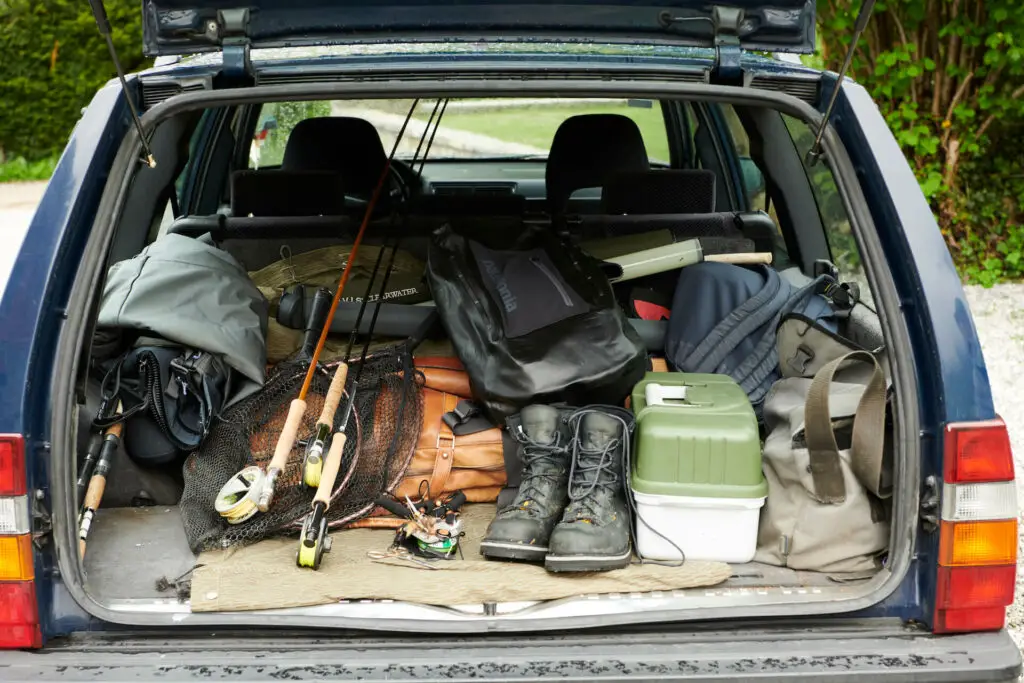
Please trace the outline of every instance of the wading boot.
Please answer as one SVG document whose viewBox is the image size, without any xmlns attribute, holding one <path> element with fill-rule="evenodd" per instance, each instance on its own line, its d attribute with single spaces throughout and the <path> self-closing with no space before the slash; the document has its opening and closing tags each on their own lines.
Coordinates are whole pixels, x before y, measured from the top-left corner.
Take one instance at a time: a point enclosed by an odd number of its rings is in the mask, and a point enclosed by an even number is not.
<svg viewBox="0 0 1024 683">
<path fill-rule="evenodd" d="M 524 408 L 518 416 L 514 416 L 508 420 L 509 433 L 518 441 L 518 452 L 523 466 L 521 482 L 516 496 L 510 504 L 498 511 L 481 544 L 481 554 L 490 559 L 504 559 L 542 561 L 548 552 L 548 539 L 568 500 L 568 488 L 571 435 L 563 416 L 571 413 L 546 405 L 532 405 Z"/>
<path fill-rule="evenodd" d="M 550 536 L 549 552 L 545 559 L 545 569 L 554 572 L 604 571 L 625 567 L 631 562 L 631 516 L 626 496 L 624 470 L 633 418 L 629 412 L 610 406 L 580 408 L 570 419 L 570 427 L 573 432 L 573 457 L 569 487 L 569 502 L 559 523 Z"/>
</svg>

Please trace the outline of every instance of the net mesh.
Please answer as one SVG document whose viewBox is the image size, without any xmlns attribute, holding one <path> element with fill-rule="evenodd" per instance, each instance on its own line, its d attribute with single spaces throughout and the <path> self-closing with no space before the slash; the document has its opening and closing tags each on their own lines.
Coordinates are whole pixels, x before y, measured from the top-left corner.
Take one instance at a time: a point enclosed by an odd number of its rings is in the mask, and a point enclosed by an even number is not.
<svg viewBox="0 0 1024 683">
<path fill-rule="evenodd" d="M 223 412 L 198 451 L 188 456 L 184 468 L 184 491 L 179 505 L 187 539 L 193 552 L 250 544 L 271 536 L 298 531 L 311 506 L 315 490 L 302 484 L 303 441 L 312 434 L 336 365 L 319 367 L 307 395 L 307 408 L 289 462 L 277 481 L 271 509 L 232 526 L 215 511 L 214 504 L 221 487 L 235 474 L 251 464 L 265 469 L 271 459 L 291 401 L 298 396 L 309 362 L 296 358 L 279 364 L 270 372 L 262 390 Z M 338 428 L 350 392 L 358 376 L 353 409 L 346 431 L 349 437 L 327 515 L 330 527 L 337 528 L 368 515 L 374 508 L 373 501 L 398 483 L 410 463 L 422 422 L 422 396 L 408 348 L 403 344 L 376 349 L 367 357 L 361 374 L 358 361 L 350 364 L 347 392 L 336 414 L 334 429 Z"/>
</svg>

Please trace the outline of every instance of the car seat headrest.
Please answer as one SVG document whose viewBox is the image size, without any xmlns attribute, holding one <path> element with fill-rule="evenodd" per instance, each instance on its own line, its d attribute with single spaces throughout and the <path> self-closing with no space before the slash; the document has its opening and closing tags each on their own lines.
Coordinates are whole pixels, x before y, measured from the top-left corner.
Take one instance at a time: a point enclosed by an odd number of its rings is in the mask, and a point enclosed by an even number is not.
<svg viewBox="0 0 1024 683">
<path fill-rule="evenodd" d="M 376 186 L 387 162 L 387 156 L 376 128 L 367 120 L 354 117 L 319 117 L 302 120 L 293 129 L 288 138 L 281 166 L 281 170 L 298 171 L 331 171 L 341 175 L 347 192 L 354 196 L 368 198 Z"/>
<path fill-rule="evenodd" d="M 631 118 L 617 114 L 584 114 L 568 118 L 557 128 L 549 154 L 545 173 L 549 210 L 554 214 L 562 213 L 573 191 L 591 187 L 604 187 L 610 173 L 626 171 L 645 171 L 649 169 L 648 155 L 639 128 Z"/>
</svg>

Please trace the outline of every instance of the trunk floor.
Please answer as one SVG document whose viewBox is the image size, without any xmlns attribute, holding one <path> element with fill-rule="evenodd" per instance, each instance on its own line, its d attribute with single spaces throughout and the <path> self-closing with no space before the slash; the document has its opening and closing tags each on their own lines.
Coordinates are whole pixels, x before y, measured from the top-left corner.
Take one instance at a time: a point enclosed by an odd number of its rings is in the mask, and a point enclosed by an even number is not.
<svg viewBox="0 0 1024 683">
<path fill-rule="evenodd" d="M 464 604 L 551 599 L 583 594 L 656 591 L 711 586 L 722 588 L 763 587 L 809 588 L 838 585 L 826 575 L 752 563 L 731 566 L 722 563 L 691 561 L 681 568 L 638 564 L 612 572 L 577 575 L 552 575 L 537 565 L 483 560 L 478 554 L 479 540 L 493 514 L 493 505 L 474 505 L 465 509 L 466 536 L 462 539 L 465 559 L 438 563 L 448 575 L 445 582 L 421 581 L 438 573 L 397 560 L 371 561 L 366 554 L 369 550 L 386 550 L 394 531 L 361 529 L 333 533 L 334 549 L 325 555 L 319 572 L 295 566 L 296 538 L 272 539 L 249 547 L 204 553 L 192 578 L 191 609 L 197 611 L 268 609 L 331 603 L 346 599 L 391 599 L 433 604 Z M 175 582 L 197 565 L 197 558 L 188 548 L 177 507 L 154 507 L 99 509 L 94 520 L 85 559 L 88 591 L 99 600 L 175 599 Z"/>
</svg>

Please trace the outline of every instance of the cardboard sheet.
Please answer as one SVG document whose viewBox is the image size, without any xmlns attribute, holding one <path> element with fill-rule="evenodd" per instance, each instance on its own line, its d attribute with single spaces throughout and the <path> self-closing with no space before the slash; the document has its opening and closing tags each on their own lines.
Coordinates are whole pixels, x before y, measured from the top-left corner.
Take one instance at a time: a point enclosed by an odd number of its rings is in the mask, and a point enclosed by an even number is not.
<svg viewBox="0 0 1024 683">
<path fill-rule="evenodd" d="M 296 567 L 297 538 L 270 539 L 252 546 L 202 553 L 192 578 L 191 609 L 195 612 L 257 610 L 309 606 L 354 599 L 386 599 L 434 605 L 461 605 L 497 602 L 548 600 L 593 594 L 665 591 L 715 585 L 728 579 L 732 572 L 725 562 L 688 561 L 681 567 L 635 563 L 621 570 L 580 574 L 552 574 L 538 564 L 485 560 L 479 553 L 479 544 L 494 513 L 494 505 L 468 505 L 464 512 L 463 558 L 434 562 L 441 569 L 431 570 L 396 559 L 373 561 L 367 555 L 368 551 L 386 551 L 395 533 L 390 530 L 361 529 L 332 532 L 333 549 L 325 555 L 319 571 Z"/>
</svg>

